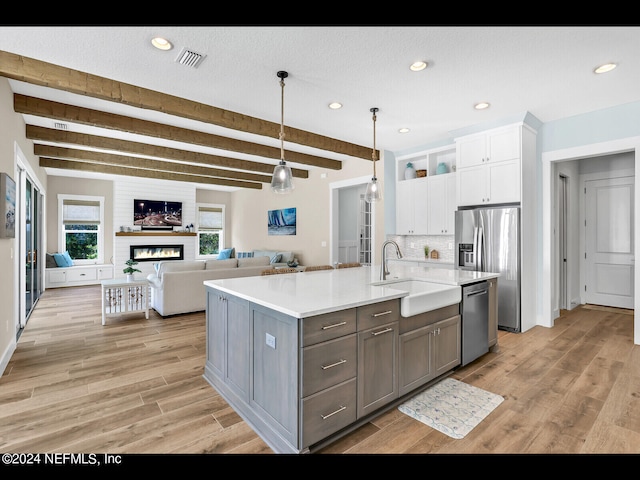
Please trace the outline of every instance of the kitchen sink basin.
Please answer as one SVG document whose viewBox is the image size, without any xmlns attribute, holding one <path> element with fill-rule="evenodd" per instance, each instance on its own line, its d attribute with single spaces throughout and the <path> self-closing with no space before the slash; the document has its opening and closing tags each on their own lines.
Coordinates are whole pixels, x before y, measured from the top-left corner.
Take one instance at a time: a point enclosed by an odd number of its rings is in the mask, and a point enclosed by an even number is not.
<svg viewBox="0 0 640 480">
<path fill-rule="evenodd" d="M 374 283 L 371 285 L 386 287 L 396 290 L 409 292 L 409 295 L 401 298 L 401 316 L 408 317 L 458 303 L 461 301 L 461 287 L 444 284 L 439 284 L 421 280 L 409 279 L 394 279 Z"/>
</svg>

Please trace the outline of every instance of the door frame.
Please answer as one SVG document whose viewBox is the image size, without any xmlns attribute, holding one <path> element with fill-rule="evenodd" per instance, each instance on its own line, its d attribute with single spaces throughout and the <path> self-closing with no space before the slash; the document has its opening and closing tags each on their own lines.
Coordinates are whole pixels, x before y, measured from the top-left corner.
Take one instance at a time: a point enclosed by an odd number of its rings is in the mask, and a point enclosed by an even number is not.
<svg viewBox="0 0 640 480">
<path fill-rule="evenodd" d="M 552 197 L 552 186 L 554 182 L 554 169 L 550 167 L 553 162 L 575 160 L 591 157 L 629 152 L 634 152 L 634 165 L 637 166 L 640 153 L 640 136 L 639 136 L 545 152 L 541 154 L 542 172 L 542 243 L 541 247 L 542 257 L 541 273 L 539 282 L 539 286 L 542 293 L 540 317 L 536 324 L 552 328 L 554 324 L 554 297 L 556 289 L 553 273 L 552 260 L 554 256 L 553 227 L 555 220 L 554 206 L 551 201 Z M 634 195 L 634 251 L 640 251 L 640 195 Z M 634 303 L 640 306 L 640 269 L 636 268 L 634 274 Z M 640 316 L 634 316 L 634 344 L 640 345 Z M 640 177 L 640 169 L 635 167 L 635 181 L 637 185 Z"/>
<path fill-rule="evenodd" d="M 14 150 L 17 171 L 19 198 L 18 216 L 16 223 L 19 232 L 17 250 L 14 260 L 14 285 L 20 286 L 14 290 L 15 319 L 16 335 L 25 327 L 27 320 L 24 299 L 26 295 L 26 267 L 22 261 L 26 256 L 26 229 L 24 224 L 26 203 L 25 198 L 25 174 L 40 192 L 40 234 L 39 238 L 40 242 L 37 248 L 40 254 L 38 274 L 41 287 L 41 293 L 45 291 L 46 247 L 46 202 L 46 197 L 44 188 L 16 142 Z"/>
<path fill-rule="evenodd" d="M 334 264 L 339 261 L 339 231 L 340 217 L 339 190 L 342 188 L 349 188 L 357 186 L 366 185 L 371 180 L 371 176 L 364 176 L 333 182 L 330 185 L 330 263 Z M 376 257 L 376 252 L 374 247 L 376 244 L 376 203 L 371 203 L 371 227 L 372 231 L 371 242 L 372 247 L 371 256 L 371 265 L 375 265 Z"/>
</svg>

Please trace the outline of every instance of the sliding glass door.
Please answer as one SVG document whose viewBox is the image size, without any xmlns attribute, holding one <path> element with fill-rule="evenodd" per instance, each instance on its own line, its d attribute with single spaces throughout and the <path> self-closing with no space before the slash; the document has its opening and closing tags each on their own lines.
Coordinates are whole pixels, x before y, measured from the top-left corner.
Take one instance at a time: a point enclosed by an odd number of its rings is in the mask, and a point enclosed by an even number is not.
<svg viewBox="0 0 640 480">
<path fill-rule="evenodd" d="M 21 283 L 21 300 L 18 332 L 19 336 L 36 304 L 42 292 L 42 261 L 45 257 L 41 254 L 42 234 L 42 195 L 37 187 L 32 181 L 24 170 L 20 170 L 20 195 L 22 208 L 19 214 L 21 256 L 22 262 L 20 266 Z"/>
</svg>

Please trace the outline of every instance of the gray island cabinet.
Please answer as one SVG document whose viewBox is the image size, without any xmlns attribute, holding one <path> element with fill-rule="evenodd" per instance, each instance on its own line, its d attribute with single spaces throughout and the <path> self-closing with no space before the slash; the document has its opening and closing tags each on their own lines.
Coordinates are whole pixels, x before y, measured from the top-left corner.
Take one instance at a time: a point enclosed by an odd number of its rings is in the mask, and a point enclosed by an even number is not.
<svg viewBox="0 0 640 480">
<path fill-rule="evenodd" d="M 373 267 L 362 267 L 357 269 L 346 269 L 206 281 L 207 302 L 206 313 L 207 350 L 204 377 L 276 453 L 306 453 L 315 451 L 400 403 L 450 372 L 461 363 L 461 317 L 458 303 L 409 317 L 401 317 L 401 300 L 407 292 L 371 285 L 377 274 Z"/>
</svg>

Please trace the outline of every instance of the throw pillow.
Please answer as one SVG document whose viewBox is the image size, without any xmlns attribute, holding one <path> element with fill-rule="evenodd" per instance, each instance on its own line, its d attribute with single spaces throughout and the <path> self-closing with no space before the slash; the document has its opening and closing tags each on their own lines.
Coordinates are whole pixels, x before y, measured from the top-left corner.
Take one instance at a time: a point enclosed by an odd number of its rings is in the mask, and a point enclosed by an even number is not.
<svg viewBox="0 0 640 480">
<path fill-rule="evenodd" d="M 217 259 L 220 260 L 228 259 L 232 258 L 233 252 L 234 252 L 234 248 L 227 248 L 229 249 L 224 249 L 219 252 Z"/>
<path fill-rule="evenodd" d="M 46 253 L 46 268 L 57 268 L 58 266 L 56 262 L 53 254 Z"/>
<path fill-rule="evenodd" d="M 69 251 L 66 251 L 62 253 L 55 253 L 54 256 L 55 261 L 58 267 L 69 267 L 73 266 L 73 261 L 70 256 L 68 252 Z"/>
<path fill-rule="evenodd" d="M 280 262 L 282 257 L 282 255 L 280 254 L 275 254 L 270 258 L 270 262 L 271 264 Z"/>
</svg>

